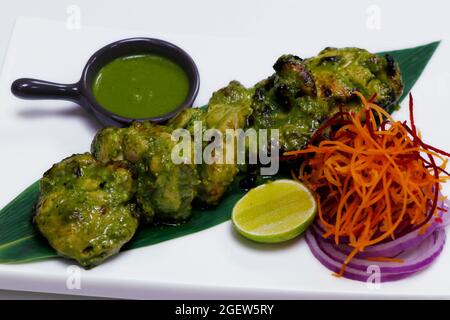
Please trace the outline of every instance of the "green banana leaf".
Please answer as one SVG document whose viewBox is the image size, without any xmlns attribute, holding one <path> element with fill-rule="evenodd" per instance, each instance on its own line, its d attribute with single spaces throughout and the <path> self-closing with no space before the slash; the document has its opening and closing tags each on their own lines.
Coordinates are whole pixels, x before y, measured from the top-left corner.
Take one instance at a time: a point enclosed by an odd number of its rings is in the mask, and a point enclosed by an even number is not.
<svg viewBox="0 0 450 320">
<path fill-rule="evenodd" d="M 0 211 L 0 263 L 21 263 L 57 257 L 56 253 L 36 231 L 32 223 L 33 208 L 39 194 L 39 183 L 35 182 L 15 199 Z M 210 209 L 194 209 L 192 217 L 187 223 L 177 226 L 144 226 L 140 228 L 133 239 L 122 250 L 128 250 L 154 244 L 204 230 L 229 220 L 232 208 L 236 202 L 244 193 L 235 183 L 218 206 Z M 418 47 L 379 53 L 383 54 L 390 53 L 400 65 L 405 88 L 403 98 L 407 95 L 421 74 L 440 42 L 434 42 Z"/>
</svg>

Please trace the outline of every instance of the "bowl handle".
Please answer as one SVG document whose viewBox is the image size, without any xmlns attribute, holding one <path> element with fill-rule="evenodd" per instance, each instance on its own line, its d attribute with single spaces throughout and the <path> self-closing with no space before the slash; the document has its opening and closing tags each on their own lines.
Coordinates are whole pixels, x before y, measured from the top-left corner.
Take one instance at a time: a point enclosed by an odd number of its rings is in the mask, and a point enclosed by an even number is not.
<svg viewBox="0 0 450 320">
<path fill-rule="evenodd" d="M 11 90 L 14 95 L 21 98 L 26 99 L 54 99 L 67 100 L 71 101 L 78 102 L 80 97 L 80 92 L 79 88 L 78 83 L 72 84 L 61 84 L 35 79 L 26 78 L 22 78 L 14 81 L 11 86 Z"/>
</svg>

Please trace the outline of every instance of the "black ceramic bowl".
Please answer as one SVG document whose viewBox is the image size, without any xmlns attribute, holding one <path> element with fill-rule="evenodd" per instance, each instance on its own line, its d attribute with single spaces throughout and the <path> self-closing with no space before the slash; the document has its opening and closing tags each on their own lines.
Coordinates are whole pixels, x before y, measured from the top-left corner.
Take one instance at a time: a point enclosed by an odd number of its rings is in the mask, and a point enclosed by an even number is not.
<svg viewBox="0 0 450 320">
<path fill-rule="evenodd" d="M 15 80 L 12 84 L 11 91 L 15 96 L 26 99 L 57 99 L 73 101 L 83 107 L 91 113 L 103 124 L 107 126 L 121 126 L 126 125 L 136 120 L 139 121 L 149 120 L 155 122 L 162 122 L 166 121 L 183 109 L 191 107 L 198 93 L 200 81 L 198 69 L 190 56 L 183 50 L 177 46 L 168 42 L 162 40 L 150 38 L 129 38 L 112 43 L 102 48 L 92 55 L 84 68 L 81 78 L 77 83 L 71 84 L 59 84 L 35 79 L 23 78 Z M 189 91 L 185 101 L 173 111 L 161 116 L 148 118 L 141 118 L 135 119 L 118 115 L 109 111 L 97 102 L 93 94 L 92 89 L 93 82 L 100 69 L 108 63 L 117 58 L 136 54 L 156 54 L 170 59 L 179 65 L 186 72 L 189 82 Z"/>
</svg>

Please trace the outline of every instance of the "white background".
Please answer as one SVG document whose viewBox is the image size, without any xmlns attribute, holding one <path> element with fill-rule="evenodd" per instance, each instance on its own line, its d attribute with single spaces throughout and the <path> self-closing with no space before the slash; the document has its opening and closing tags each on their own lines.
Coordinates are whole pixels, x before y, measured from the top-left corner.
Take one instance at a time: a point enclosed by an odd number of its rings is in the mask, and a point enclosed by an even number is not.
<svg viewBox="0 0 450 320">
<path fill-rule="evenodd" d="M 24 15 L 63 21 L 67 20 L 67 7 L 73 3 L 81 9 L 81 24 L 86 25 L 140 30 L 151 33 L 190 34 L 200 36 L 213 36 L 238 37 L 275 45 L 279 43 L 293 43 L 297 49 L 313 55 L 313 48 L 308 47 L 308 39 L 315 38 L 314 44 L 320 46 L 356 46 L 382 50 L 386 49 L 407 47 L 436 40 L 444 40 L 443 48 L 450 39 L 449 2 L 436 0 L 418 1 L 315 1 L 292 1 L 232 0 L 222 1 L 200 0 L 178 1 L 169 0 L 161 1 L 144 0 L 110 1 L 88 1 L 46 0 L 34 1 L 15 0 L 9 2 L 3 1 L 0 10 L 0 65 L 3 60 L 16 17 Z M 37 297 L 42 298 L 54 296 L 48 295 L 0 291 L 0 298 L 20 297 L 29 298 Z M 439 83 L 445 88 L 449 81 L 449 70 L 434 70 Z M 379 12 L 379 21 L 374 24 L 370 17 L 375 12 Z M 445 120 L 437 119 L 436 125 L 441 124 L 444 129 Z M 443 138 L 448 138 L 450 134 L 443 132 Z M 2 183 L 0 188 L 4 188 L 8 184 Z M 239 79 L 239 69 L 235 76 Z"/>
</svg>

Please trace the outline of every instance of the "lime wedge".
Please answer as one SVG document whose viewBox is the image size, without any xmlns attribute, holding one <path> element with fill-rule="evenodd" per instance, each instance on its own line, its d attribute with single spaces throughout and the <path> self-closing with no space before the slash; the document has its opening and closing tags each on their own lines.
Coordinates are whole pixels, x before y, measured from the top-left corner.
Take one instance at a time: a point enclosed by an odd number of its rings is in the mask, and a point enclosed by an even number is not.
<svg viewBox="0 0 450 320">
<path fill-rule="evenodd" d="M 232 213 L 232 221 L 237 231 L 245 237 L 258 242 L 271 243 L 276 243 L 286 241 L 300 235 L 311 223 L 314 219 L 317 207 L 315 199 L 310 190 L 302 184 L 293 180 L 284 179 L 266 183 L 251 190 L 235 204 Z"/>
</svg>

